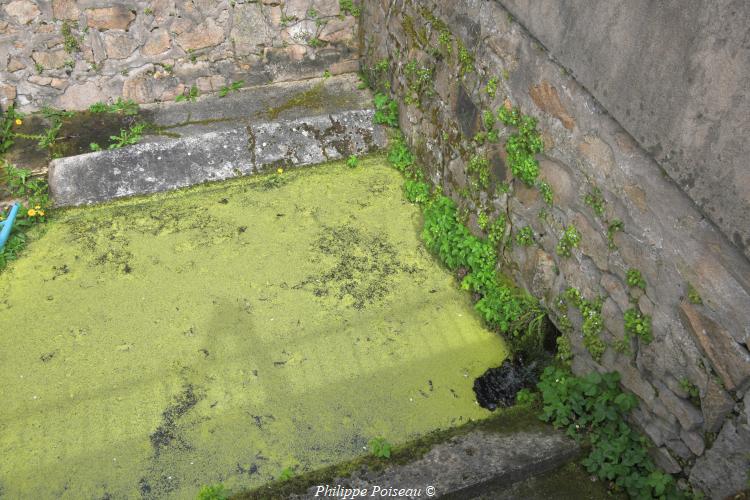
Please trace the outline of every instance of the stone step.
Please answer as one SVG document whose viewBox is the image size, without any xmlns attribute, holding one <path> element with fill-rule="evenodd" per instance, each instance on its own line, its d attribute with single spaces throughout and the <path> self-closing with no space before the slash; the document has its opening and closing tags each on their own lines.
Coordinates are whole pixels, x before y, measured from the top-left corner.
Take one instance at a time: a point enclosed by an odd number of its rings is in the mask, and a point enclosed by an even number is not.
<svg viewBox="0 0 750 500">
<path fill-rule="evenodd" d="M 147 136 L 137 145 L 57 159 L 49 163 L 49 183 L 53 202 L 58 206 L 71 206 L 101 202 L 116 198 L 159 192 L 264 171 L 315 164 L 348 156 L 374 152 L 386 145 L 386 133 L 382 127 L 373 125 L 372 99 L 369 92 L 358 89 L 356 77 L 346 76 L 272 85 L 239 91 L 222 98 L 216 95 L 185 103 L 166 103 L 145 107 L 142 113 L 158 133 Z"/>
<path fill-rule="evenodd" d="M 581 449 L 573 440 L 548 428 L 541 428 L 505 433 L 486 430 L 480 428 L 451 438 L 435 445 L 422 457 L 407 463 L 392 465 L 382 471 L 359 470 L 350 477 L 334 479 L 327 483 L 328 488 L 359 489 L 361 497 L 381 497 L 384 488 L 407 489 L 397 498 L 442 498 L 465 499 L 483 497 L 488 491 L 493 496 L 512 491 L 514 485 L 545 474 L 573 461 L 580 456 Z M 329 490 L 329 494 L 325 495 L 325 483 L 309 487 L 304 493 L 293 493 L 268 487 L 235 495 L 237 499 L 278 498 L 310 499 L 328 496 L 343 498 L 341 490 L 338 496 Z"/>
</svg>

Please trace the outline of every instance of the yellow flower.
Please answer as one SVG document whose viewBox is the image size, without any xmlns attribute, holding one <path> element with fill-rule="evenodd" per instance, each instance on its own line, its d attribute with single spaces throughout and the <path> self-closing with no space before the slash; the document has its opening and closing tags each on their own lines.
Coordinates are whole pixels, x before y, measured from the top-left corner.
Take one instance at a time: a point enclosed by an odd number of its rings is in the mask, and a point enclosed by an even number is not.
<svg viewBox="0 0 750 500">
<path fill-rule="evenodd" d="M 37 213 L 35 209 L 29 209 L 27 213 L 27 214 L 29 217 L 33 217 L 37 215 Z"/>
<path fill-rule="evenodd" d="M 17 118 L 15 121 L 15 124 L 18 125 L 22 125 L 22 120 Z"/>
<path fill-rule="evenodd" d="M 38 210 L 42 207 L 40 205 L 36 205 L 34 208 L 37 210 Z"/>
<path fill-rule="evenodd" d="M 278 174 L 282 174 L 283 172 L 283 168 L 278 168 L 277 171 Z"/>
<path fill-rule="evenodd" d="M 39 216 L 44 216 L 45 214 L 44 210 L 39 210 L 38 213 Z"/>
</svg>

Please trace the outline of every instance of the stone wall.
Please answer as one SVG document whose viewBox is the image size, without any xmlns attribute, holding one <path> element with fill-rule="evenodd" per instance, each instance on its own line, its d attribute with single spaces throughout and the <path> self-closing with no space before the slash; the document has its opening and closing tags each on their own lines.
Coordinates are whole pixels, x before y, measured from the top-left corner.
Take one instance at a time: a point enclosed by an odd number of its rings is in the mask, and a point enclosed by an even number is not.
<svg viewBox="0 0 750 500">
<path fill-rule="evenodd" d="M 218 91 L 225 85 L 242 80 L 245 86 L 321 76 L 325 70 L 338 74 L 357 70 L 356 18 L 340 11 L 338 0 L 189 0 L 124 0 L 10 0 L 0 4 L 0 105 L 5 107 L 14 100 L 22 111 L 34 110 L 46 105 L 72 110 L 83 109 L 95 102 L 113 99 L 119 96 L 142 103 L 170 100 L 196 86 L 201 93 Z"/>
<path fill-rule="evenodd" d="M 499 0 L 575 77 L 656 160 L 705 213 L 746 256 L 750 258 L 750 140 L 750 85 L 750 3 L 745 0 L 632 0 L 625 5 L 619 0 L 561 2 L 557 0 Z"/>
<path fill-rule="evenodd" d="M 719 499 L 745 487 L 750 464 L 746 454 L 750 446 L 750 262 L 722 235 L 672 179 L 602 105 L 560 65 L 499 3 L 476 0 L 374 0 L 364 5 L 361 34 L 364 69 L 399 100 L 401 129 L 431 178 L 456 200 L 478 234 L 477 213 L 508 217 L 503 258 L 505 270 L 543 302 L 552 318 L 572 342 L 574 372 L 619 370 L 623 385 L 641 400 L 633 419 L 655 445 L 652 452 L 658 463 L 669 472 L 680 474 L 694 486 Z M 483 129 L 484 112 L 513 104 L 537 119 L 545 150 L 539 156 L 540 178 L 553 188 L 553 202 L 549 207 L 538 187 L 529 187 L 509 173 L 504 145 L 513 129 L 495 125 L 499 141 L 473 140 Z M 573 286 L 591 303 L 601 296 L 601 332 L 592 321 L 586 325 L 606 347 L 602 355 L 592 355 L 584 343 L 581 312 L 560 297 Z M 653 340 L 626 334 L 624 317 L 627 310 L 651 319 Z M 481 190 L 471 158 L 487 158 L 490 168 L 490 188 Z M 567 227 L 580 234 L 580 242 L 567 258 L 557 248 Z M 637 268 L 645 281 L 645 290 L 628 284 L 627 271 Z M 530 226 L 534 243 L 527 247 L 516 242 L 516 234 Z M 497 82 L 493 98 L 486 85 Z"/>
</svg>

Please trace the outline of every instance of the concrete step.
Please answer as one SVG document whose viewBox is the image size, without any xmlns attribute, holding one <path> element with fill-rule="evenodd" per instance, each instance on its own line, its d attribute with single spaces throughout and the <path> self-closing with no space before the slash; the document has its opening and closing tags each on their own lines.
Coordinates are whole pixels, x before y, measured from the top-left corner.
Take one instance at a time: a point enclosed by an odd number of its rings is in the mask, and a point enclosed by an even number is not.
<svg viewBox="0 0 750 500">
<path fill-rule="evenodd" d="M 500 432 L 480 423 L 479 428 L 456 436 L 434 445 L 420 458 L 405 463 L 388 466 L 385 470 L 374 470 L 360 469 L 349 477 L 332 479 L 322 484 L 316 484 L 301 492 L 293 492 L 282 483 L 235 495 L 235 499 L 268 499 L 273 498 L 308 499 L 326 497 L 343 498 L 345 489 L 358 490 L 359 496 L 349 492 L 349 498 L 374 497 L 380 498 L 385 488 L 406 489 L 398 498 L 445 498 L 458 499 L 491 498 L 510 494 L 528 481 L 545 475 L 577 459 L 581 453 L 581 448 L 572 440 L 548 427 L 529 424 L 526 429 L 506 432 Z M 329 489 L 326 496 L 326 485 Z"/>
<path fill-rule="evenodd" d="M 264 171 L 315 164 L 348 156 L 370 153 L 386 146 L 386 133 L 382 127 L 373 125 L 372 99 L 368 91 L 359 89 L 356 77 L 351 74 L 337 77 L 271 85 L 238 91 L 222 98 L 217 95 L 206 96 L 194 102 L 166 103 L 145 107 L 141 114 L 152 126 L 153 132 L 136 145 L 57 159 L 50 162 L 49 171 L 50 192 L 56 206 L 71 206 L 101 202 L 116 198 L 159 192 Z"/>
</svg>

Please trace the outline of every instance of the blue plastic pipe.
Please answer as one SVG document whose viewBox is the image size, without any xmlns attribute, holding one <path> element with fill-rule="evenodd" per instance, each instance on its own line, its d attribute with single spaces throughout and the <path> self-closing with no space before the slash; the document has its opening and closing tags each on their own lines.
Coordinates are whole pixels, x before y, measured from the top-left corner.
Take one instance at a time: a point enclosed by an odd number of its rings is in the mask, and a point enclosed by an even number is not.
<svg viewBox="0 0 750 500">
<path fill-rule="evenodd" d="M 15 203 L 12 207 L 8 216 L 6 220 L 0 222 L 0 252 L 3 249 L 10 235 L 12 228 L 14 222 L 20 207 L 19 203 Z"/>
</svg>

